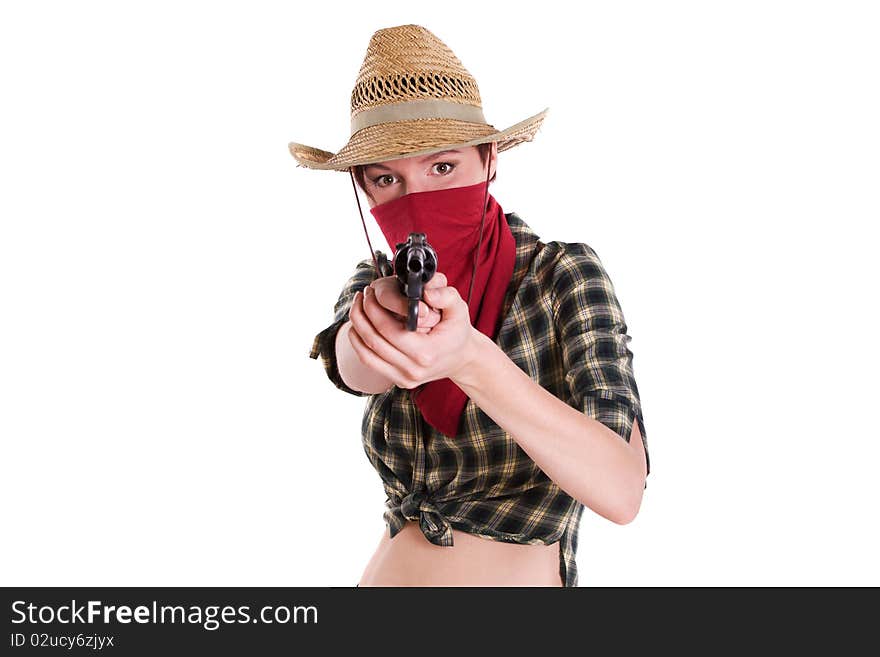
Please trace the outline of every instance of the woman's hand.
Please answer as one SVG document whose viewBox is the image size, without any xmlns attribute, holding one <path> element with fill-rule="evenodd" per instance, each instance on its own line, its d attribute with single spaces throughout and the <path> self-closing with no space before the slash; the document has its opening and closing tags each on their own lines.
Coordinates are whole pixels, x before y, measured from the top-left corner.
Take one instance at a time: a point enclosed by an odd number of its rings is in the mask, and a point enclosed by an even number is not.
<svg viewBox="0 0 880 657">
<path fill-rule="evenodd" d="M 374 291 L 374 297 L 380 305 L 401 321 L 405 327 L 410 302 L 400 291 L 400 285 L 396 275 L 392 275 L 375 279 L 369 286 Z M 440 322 L 441 316 L 439 312 L 428 305 L 421 299 L 419 305 L 418 321 L 416 330 L 421 333 L 429 333 L 434 326 Z M 447 285 L 445 275 L 435 275 L 423 286 L 423 290 Z M 363 296 L 354 300 L 363 302 Z"/>
<path fill-rule="evenodd" d="M 405 326 L 409 300 L 401 293 L 397 278 L 393 276 L 379 278 L 355 296 L 349 316 L 352 324 L 349 338 L 356 354 L 363 364 L 390 379 L 400 388 L 411 389 L 427 382 L 454 376 L 469 363 L 472 357 L 476 329 L 471 324 L 467 305 L 454 287 L 448 286 L 446 276 L 441 272 L 437 272 L 424 286 L 423 301 L 419 301 L 419 318 L 417 331 L 408 331 Z"/>
</svg>

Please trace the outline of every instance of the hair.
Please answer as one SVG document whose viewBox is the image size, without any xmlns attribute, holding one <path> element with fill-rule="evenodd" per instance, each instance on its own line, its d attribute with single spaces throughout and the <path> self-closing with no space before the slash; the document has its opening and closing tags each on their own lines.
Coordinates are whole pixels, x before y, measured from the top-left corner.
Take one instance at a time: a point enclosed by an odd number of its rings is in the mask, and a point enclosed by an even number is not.
<svg viewBox="0 0 880 657">
<path fill-rule="evenodd" d="M 359 187 L 372 199 L 373 199 L 366 187 L 364 170 L 367 165 L 356 165 L 352 167 L 353 169 L 353 175 Z M 476 145 L 481 159 L 481 163 L 485 166 L 490 153 L 492 143 L 491 142 Z M 492 182 L 496 179 L 497 171 L 495 171 L 489 181 Z"/>
</svg>

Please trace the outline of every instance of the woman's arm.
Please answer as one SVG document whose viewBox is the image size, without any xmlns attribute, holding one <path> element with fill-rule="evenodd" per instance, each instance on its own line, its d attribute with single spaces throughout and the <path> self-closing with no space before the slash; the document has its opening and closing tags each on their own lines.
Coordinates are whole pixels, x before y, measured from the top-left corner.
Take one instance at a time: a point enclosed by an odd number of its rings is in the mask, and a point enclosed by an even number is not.
<svg viewBox="0 0 880 657">
<path fill-rule="evenodd" d="M 356 301 L 352 308 L 353 328 L 350 335 L 358 359 L 402 388 L 412 389 L 426 382 L 449 377 L 499 426 L 509 433 L 549 478 L 585 506 L 621 525 L 629 522 L 637 515 L 645 486 L 648 464 L 641 433 L 632 429 L 626 412 L 633 414 L 635 424 L 640 412 L 631 373 L 623 318 L 607 278 L 603 276 L 595 258 L 586 254 L 579 258 L 562 262 L 554 279 L 552 299 L 554 319 L 559 333 L 566 378 L 570 378 L 571 404 L 556 397 L 519 368 L 495 342 L 471 324 L 467 304 L 443 276 L 436 289 L 425 290 L 427 303 L 442 314 L 442 321 L 427 335 L 409 332 L 388 312 L 389 294 L 396 299 L 395 281 L 376 281 L 380 298 L 368 294 L 362 308 Z M 594 417 L 617 423 L 626 418 L 630 442 Z M 634 394 L 624 394 L 624 386 Z"/>
<path fill-rule="evenodd" d="M 640 507 L 646 480 L 646 460 L 637 421 L 633 422 L 632 435 L 628 443 L 606 426 L 562 401 L 531 378 L 521 369 L 489 337 L 473 329 L 473 349 L 467 365 L 452 380 L 500 427 L 509 433 L 545 474 L 571 496 L 597 513 L 616 523 L 625 524 L 634 519 Z"/>
</svg>

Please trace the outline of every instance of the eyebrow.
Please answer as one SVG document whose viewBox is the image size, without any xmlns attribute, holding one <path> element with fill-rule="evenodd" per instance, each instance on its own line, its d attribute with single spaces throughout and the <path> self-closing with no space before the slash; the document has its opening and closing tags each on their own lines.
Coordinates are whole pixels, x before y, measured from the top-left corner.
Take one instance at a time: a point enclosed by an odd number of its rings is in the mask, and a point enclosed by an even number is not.
<svg viewBox="0 0 880 657">
<path fill-rule="evenodd" d="M 461 153 L 461 151 L 457 149 L 451 149 L 433 153 L 419 159 L 418 161 L 421 162 L 438 157 L 445 154 L 457 153 Z M 375 168 L 385 170 L 391 170 L 390 168 L 381 164 L 373 163 L 365 165 L 365 169 L 371 168 Z"/>
</svg>

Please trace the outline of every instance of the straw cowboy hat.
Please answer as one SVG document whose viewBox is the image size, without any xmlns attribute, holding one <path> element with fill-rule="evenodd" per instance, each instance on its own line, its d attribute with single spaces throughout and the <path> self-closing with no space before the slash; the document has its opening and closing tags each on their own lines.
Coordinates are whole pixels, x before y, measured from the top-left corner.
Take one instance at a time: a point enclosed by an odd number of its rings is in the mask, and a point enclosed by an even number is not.
<svg viewBox="0 0 880 657">
<path fill-rule="evenodd" d="M 421 26 L 410 24 L 378 30 L 373 34 L 351 96 L 351 120 L 349 141 L 336 153 L 293 142 L 289 143 L 289 149 L 299 166 L 315 169 L 347 171 L 354 166 L 427 154 L 443 150 L 496 142 L 498 153 L 534 138 L 549 108 L 501 131 L 485 121 L 477 83 L 451 50 L 429 30 Z"/>
</svg>

